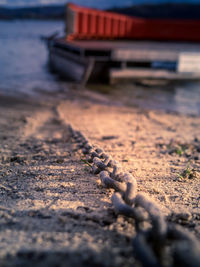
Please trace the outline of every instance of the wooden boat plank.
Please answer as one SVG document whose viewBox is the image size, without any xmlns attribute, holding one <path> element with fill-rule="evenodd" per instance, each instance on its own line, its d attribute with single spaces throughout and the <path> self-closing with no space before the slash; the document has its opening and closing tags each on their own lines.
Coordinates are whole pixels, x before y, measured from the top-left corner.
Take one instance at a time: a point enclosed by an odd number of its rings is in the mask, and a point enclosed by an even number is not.
<svg viewBox="0 0 200 267">
<path fill-rule="evenodd" d="M 148 79 L 154 79 L 173 80 L 188 80 L 195 79 L 199 80 L 200 78 L 200 73 L 182 73 L 172 72 L 165 70 L 157 70 L 141 68 L 140 69 L 135 68 L 117 69 L 112 68 L 109 73 L 110 79 L 111 81 L 116 80 L 122 80 L 139 79 L 143 78 Z"/>
<path fill-rule="evenodd" d="M 90 51 L 96 52 L 97 57 L 99 52 L 104 51 L 110 52 L 112 60 L 117 61 L 139 61 L 139 62 L 159 60 L 162 61 L 177 61 L 180 53 L 183 52 L 200 52 L 200 43 L 190 43 L 168 42 L 163 42 L 141 41 L 97 41 L 91 40 L 71 41 L 61 40 L 65 45 L 71 49 L 75 49 L 78 51 L 82 51 L 82 53 L 86 53 Z M 95 56 L 95 52 L 91 55 Z"/>
<path fill-rule="evenodd" d="M 142 62 L 147 61 L 177 61 L 181 52 L 200 52 L 200 44 L 178 43 L 145 42 L 134 42 L 131 47 L 120 47 L 113 50 L 112 55 L 112 59 L 114 60 L 135 61 L 140 61 Z"/>
<path fill-rule="evenodd" d="M 115 40 L 111 41 L 95 40 L 67 41 L 65 40 L 66 43 L 71 46 L 77 47 L 83 49 L 89 49 L 94 50 L 99 49 L 99 50 L 122 49 L 134 49 L 138 48 L 145 49 L 153 49 L 151 48 L 167 51 L 165 50 L 170 50 L 172 49 L 176 51 L 185 50 L 192 50 L 196 49 L 200 50 L 200 43 L 196 43 L 176 42 L 165 42 L 145 41 L 141 41 L 133 40 L 135 41 L 124 40 L 126 41 Z"/>
<path fill-rule="evenodd" d="M 141 49 L 135 48 L 137 49 L 117 49 L 113 51 L 112 56 L 111 55 L 112 60 L 128 61 L 146 62 L 157 61 L 166 61 L 173 62 L 178 60 L 178 53 L 175 51 L 161 51 L 154 49 L 153 50 L 147 49 Z"/>
</svg>

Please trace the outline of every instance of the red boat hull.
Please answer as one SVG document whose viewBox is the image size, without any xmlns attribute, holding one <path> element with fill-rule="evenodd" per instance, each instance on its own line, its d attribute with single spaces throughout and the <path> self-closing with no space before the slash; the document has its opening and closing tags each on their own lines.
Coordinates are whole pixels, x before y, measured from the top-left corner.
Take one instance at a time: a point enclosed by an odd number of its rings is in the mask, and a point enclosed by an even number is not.
<svg viewBox="0 0 200 267">
<path fill-rule="evenodd" d="M 200 20 L 191 20 L 169 19 L 147 19 L 122 15 L 116 13 L 108 12 L 77 6 L 73 4 L 67 4 L 67 12 L 66 31 L 68 40 L 95 39 L 111 39 L 150 40 L 173 41 L 189 41 L 196 42 L 200 41 Z"/>
</svg>

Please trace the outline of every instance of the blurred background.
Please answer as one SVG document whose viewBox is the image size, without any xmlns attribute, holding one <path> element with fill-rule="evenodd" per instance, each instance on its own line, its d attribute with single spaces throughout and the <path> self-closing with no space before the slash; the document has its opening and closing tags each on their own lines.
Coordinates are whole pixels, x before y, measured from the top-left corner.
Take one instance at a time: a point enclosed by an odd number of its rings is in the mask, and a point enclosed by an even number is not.
<svg viewBox="0 0 200 267">
<path fill-rule="evenodd" d="M 48 36 L 57 32 L 61 37 L 64 33 L 65 23 L 65 6 L 68 1 L 58 0 L 0 0 L 0 94 L 21 95 L 27 96 L 36 95 L 43 91 L 50 92 L 67 92 L 71 87 L 71 83 L 61 80 L 57 75 L 50 73 L 48 66 L 48 51 L 45 43 L 43 37 Z M 123 102 L 125 105 L 162 110 L 163 109 L 172 112 L 180 112 L 193 115 L 200 114 L 200 81 L 192 82 L 163 84 L 157 83 L 152 84 L 148 83 L 139 84 L 134 82 L 123 85 L 118 84 L 114 86 L 92 85 L 88 86 L 89 90 L 94 90 L 112 97 Z M 73 3 L 89 7 L 111 10 L 123 14 L 139 16 L 150 18 L 169 18 L 200 19 L 200 1 L 196 0 L 184 1 L 175 0 L 171 1 L 159 0 L 98 0 L 95 1 L 91 0 L 74 0 Z"/>
</svg>

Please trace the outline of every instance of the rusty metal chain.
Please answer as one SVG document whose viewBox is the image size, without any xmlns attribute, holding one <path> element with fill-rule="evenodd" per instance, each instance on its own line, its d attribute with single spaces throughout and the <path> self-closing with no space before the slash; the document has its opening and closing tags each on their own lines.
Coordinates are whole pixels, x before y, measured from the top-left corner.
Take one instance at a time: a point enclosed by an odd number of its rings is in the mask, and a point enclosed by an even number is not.
<svg viewBox="0 0 200 267">
<path fill-rule="evenodd" d="M 137 191 L 137 181 L 130 173 L 124 172 L 120 164 L 103 150 L 90 144 L 83 134 L 79 131 L 75 131 L 70 125 L 69 127 L 72 137 L 75 141 L 78 149 L 81 149 L 87 160 L 91 165 L 91 170 L 93 174 L 98 174 L 103 185 L 108 188 L 113 188 L 116 192 L 113 194 L 111 199 L 116 212 L 130 218 L 133 218 L 135 222 L 136 234 L 132 240 L 135 256 L 138 261 L 145 267 L 171 266 L 196 267 L 200 267 L 200 244 L 196 237 L 183 227 L 167 222 L 158 205 L 145 194 Z"/>
</svg>

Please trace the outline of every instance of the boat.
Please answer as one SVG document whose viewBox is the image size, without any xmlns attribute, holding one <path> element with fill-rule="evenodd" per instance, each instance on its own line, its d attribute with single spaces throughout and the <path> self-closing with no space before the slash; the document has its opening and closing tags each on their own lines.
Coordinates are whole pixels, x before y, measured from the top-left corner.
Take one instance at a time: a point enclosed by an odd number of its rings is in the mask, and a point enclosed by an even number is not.
<svg viewBox="0 0 200 267">
<path fill-rule="evenodd" d="M 48 40 L 49 56 L 49 61 L 52 68 L 62 76 L 84 84 L 88 82 L 100 82 L 113 83 L 120 80 L 139 79 L 189 80 L 192 79 L 200 79 L 200 20 L 192 20 L 148 19 L 125 16 L 116 13 L 81 7 L 73 4 L 68 4 L 66 14 L 66 35 L 62 38 L 51 38 Z"/>
</svg>

